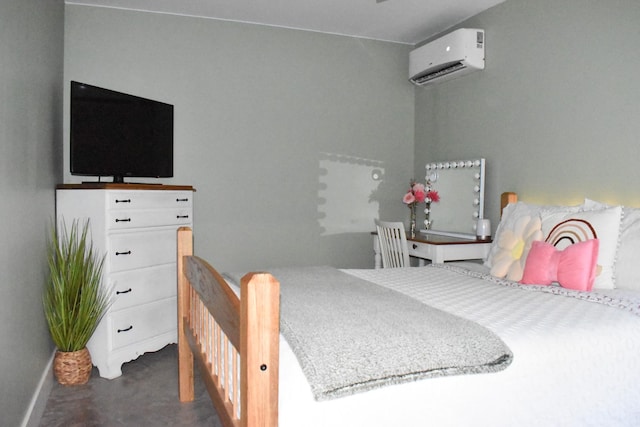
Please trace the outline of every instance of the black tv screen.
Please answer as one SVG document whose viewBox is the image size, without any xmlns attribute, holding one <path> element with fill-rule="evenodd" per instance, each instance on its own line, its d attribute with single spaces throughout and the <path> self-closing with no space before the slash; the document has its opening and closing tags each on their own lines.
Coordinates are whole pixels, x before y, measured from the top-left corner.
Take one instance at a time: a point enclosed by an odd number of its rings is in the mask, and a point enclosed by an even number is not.
<svg viewBox="0 0 640 427">
<path fill-rule="evenodd" d="M 72 81 L 71 86 L 70 111 L 70 167 L 72 175 L 112 177 L 114 182 L 124 182 L 124 177 L 173 177 L 173 105 Z"/>
</svg>

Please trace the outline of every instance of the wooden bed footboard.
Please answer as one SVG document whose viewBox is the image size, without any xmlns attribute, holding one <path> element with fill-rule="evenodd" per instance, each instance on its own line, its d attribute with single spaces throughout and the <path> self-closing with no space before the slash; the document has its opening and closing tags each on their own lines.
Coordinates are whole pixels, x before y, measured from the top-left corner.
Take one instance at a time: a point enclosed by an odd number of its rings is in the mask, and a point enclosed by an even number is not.
<svg viewBox="0 0 640 427">
<path fill-rule="evenodd" d="M 249 273 L 241 279 L 240 299 L 218 272 L 205 261 L 193 255 L 193 240 L 191 228 L 183 227 L 178 230 L 177 274 L 178 278 L 178 339 L 179 397 L 182 402 L 192 401 L 194 397 L 194 358 L 212 401 L 223 424 L 229 427 L 276 427 L 278 423 L 279 324 L 279 284 L 269 273 Z"/>
</svg>

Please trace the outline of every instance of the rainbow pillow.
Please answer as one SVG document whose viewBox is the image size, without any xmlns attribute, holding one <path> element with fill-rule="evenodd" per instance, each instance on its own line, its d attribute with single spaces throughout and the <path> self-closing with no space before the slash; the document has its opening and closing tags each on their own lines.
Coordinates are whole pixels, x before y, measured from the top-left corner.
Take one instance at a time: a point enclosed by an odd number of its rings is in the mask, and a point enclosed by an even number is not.
<svg viewBox="0 0 640 427">
<path fill-rule="evenodd" d="M 615 277 L 614 273 L 618 246 L 622 208 L 618 206 L 609 208 L 566 214 L 554 214 L 542 217 L 542 231 L 545 237 L 545 241 L 560 250 L 576 243 L 594 239 L 599 239 L 599 247 L 596 270 L 596 275 L 593 287 L 599 289 L 615 289 Z"/>
</svg>

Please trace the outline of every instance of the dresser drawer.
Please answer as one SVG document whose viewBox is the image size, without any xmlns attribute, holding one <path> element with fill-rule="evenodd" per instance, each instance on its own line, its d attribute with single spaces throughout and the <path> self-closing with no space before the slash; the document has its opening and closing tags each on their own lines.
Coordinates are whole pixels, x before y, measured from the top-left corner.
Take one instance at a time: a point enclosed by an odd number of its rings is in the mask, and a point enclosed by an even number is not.
<svg viewBox="0 0 640 427">
<path fill-rule="evenodd" d="M 408 243 L 410 256 L 429 259 L 433 259 L 437 250 L 440 249 L 435 245 L 425 243 L 415 242 L 409 241 Z"/>
<path fill-rule="evenodd" d="M 109 272 L 115 272 L 159 265 L 170 263 L 175 263 L 176 257 L 176 234 L 177 232 L 175 228 L 170 228 L 154 231 L 143 231 L 139 232 L 111 234 L 108 239 Z"/>
<path fill-rule="evenodd" d="M 186 191 L 145 191 L 141 192 L 133 191 L 115 191 L 107 193 L 107 209 L 128 209 L 181 208 L 190 208 L 192 205 L 192 192 Z"/>
<path fill-rule="evenodd" d="M 175 297 L 164 300 L 111 313 L 107 317 L 107 322 L 111 337 L 112 349 L 113 350 L 151 338 L 177 328 L 177 301 Z"/>
<path fill-rule="evenodd" d="M 109 230 L 127 229 L 131 228 L 152 227 L 174 225 L 190 225 L 192 220 L 191 215 L 191 208 L 179 208 L 177 209 L 153 210 L 135 210 L 131 209 L 113 210 L 109 211 L 107 217 L 107 226 Z"/>
<path fill-rule="evenodd" d="M 115 299 L 111 308 L 111 312 L 175 296 L 176 294 L 176 268 L 175 264 L 166 264 L 164 265 L 155 267 L 126 271 L 109 275 L 107 282 L 115 295 Z"/>
</svg>

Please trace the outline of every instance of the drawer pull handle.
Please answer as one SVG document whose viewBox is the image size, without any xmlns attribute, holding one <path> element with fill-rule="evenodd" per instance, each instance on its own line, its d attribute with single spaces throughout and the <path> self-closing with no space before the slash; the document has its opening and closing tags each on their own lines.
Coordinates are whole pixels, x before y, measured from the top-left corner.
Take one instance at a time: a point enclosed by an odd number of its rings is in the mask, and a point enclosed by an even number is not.
<svg viewBox="0 0 640 427">
<path fill-rule="evenodd" d="M 417 244 L 414 244 L 412 245 L 413 249 L 417 249 L 418 245 L 417 247 Z"/>
<path fill-rule="evenodd" d="M 124 329 L 117 329 L 117 331 L 118 333 L 125 332 L 132 330 L 133 326 L 131 324 L 130 326 Z"/>
<path fill-rule="evenodd" d="M 117 252 L 117 250 L 115 254 L 116 256 L 121 255 L 128 255 L 132 253 L 130 249 L 129 251 L 123 252 Z"/>
<path fill-rule="evenodd" d="M 131 203 L 131 199 L 117 199 L 116 198 L 115 203 Z"/>
<path fill-rule="evenodd" d="M 116 291 L 116 295 L 123 294 L 125 294 L 130 292 L 133 290 L 130 288 L 124 291 Z"/>
<path fill-rule="evenodd" d="M 115 221 L 116 223 L 121 222 L 131 222 L 131 218 L 127 218 L 125 219 L 115 219 Z"/>
<path fill-rule="evenodd" d="M 176 202 L 187 202 L 190 200 L 187 198 L 178 198 L 177 197 Z"/>
<path fill-rule="evenodd" d="M 177 219 L 182 219 L 189 218 L 189 215 L 177 215 Z"/>
</svg>

